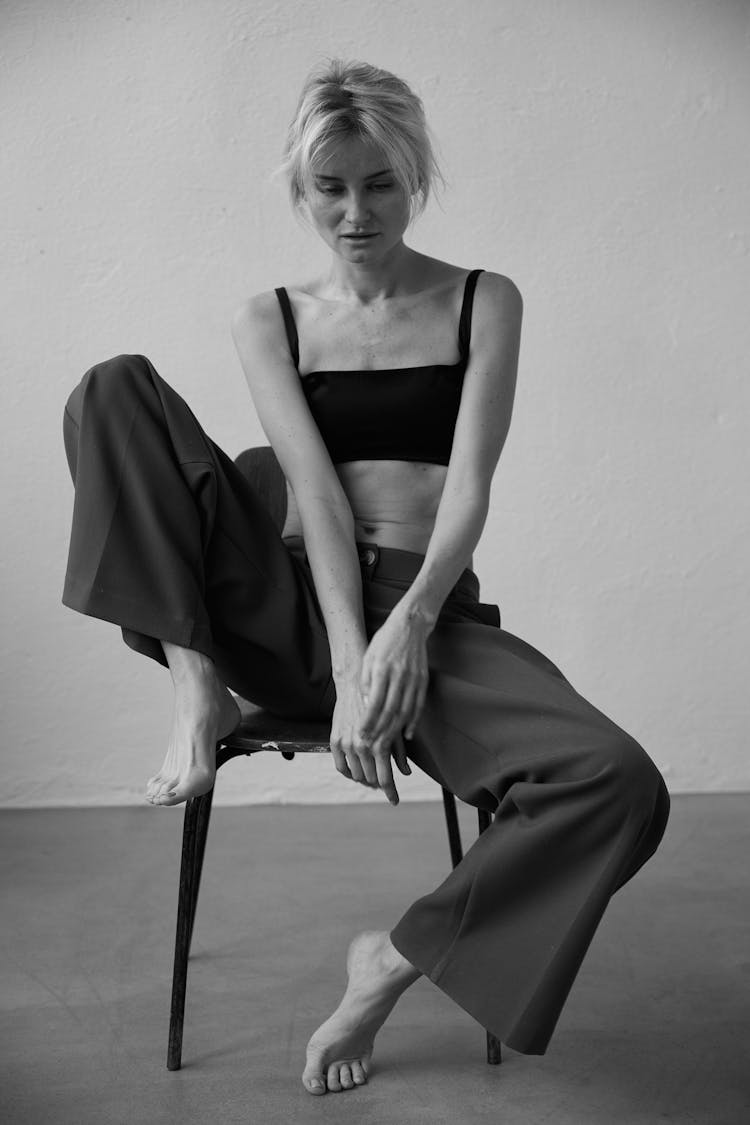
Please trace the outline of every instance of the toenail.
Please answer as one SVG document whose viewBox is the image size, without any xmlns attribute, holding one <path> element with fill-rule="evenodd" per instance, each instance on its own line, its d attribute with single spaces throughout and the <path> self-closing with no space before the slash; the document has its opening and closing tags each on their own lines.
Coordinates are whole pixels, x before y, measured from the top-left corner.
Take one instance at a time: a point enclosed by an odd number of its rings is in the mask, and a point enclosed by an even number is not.
<svg viewBox="0 0 750 1125">
<path fill-rule="evenodd" d="M 316 1079 L 311 1079 L 310 1084 L 311 1088 L 316 1089 L 323 1089 L 323 1084 L 320 1080 Z"/>
</svg>

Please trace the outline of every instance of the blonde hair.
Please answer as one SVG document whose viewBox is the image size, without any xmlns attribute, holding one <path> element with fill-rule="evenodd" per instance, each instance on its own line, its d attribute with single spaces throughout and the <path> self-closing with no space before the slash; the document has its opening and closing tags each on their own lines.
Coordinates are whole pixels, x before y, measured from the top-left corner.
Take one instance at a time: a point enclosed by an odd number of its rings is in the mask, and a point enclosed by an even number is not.
<svg viewBox="0 0 750 1125">
<path fill-rule="evenodd" d="M 422 101 L 403 80 L 387 71 L 363 62 L 330 59 L 314 68 L 305 81 L 294 117 L 288 129 L 280 172 L 287 174 L 292 205 L 300 209 L 312 179 L 312 163 L 325 143 L 353 136 L 376 146 L 382 153 L 394 175 L 409 197 L 412 220 L 423 211 L 436 181 L 444 182 L 436 161 Z"/>
</svg>

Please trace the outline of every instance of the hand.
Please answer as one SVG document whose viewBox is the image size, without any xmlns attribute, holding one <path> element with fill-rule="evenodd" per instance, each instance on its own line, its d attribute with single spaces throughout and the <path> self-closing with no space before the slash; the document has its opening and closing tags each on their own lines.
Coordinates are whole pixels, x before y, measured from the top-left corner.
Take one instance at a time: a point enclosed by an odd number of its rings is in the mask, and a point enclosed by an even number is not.
<svg viewBox="0 0 750 1125">
<path fill-rule="evenodd" d="M 411 739 L 425 702 L 429 678 L 429 669 L 427 657 L 428 625 L 418 616 L 410 616 L 397 605 L 382 626 L 373 636 L 362 660 L 361 685 L 363 698 L 366 705 L 362 734 L 377 746 L 380 741 L 400 736 L 402 731 L 407 739 Z"/>
<path fill-rule="evenodd" d="M 336 684 L 337 697 L 333 715 L 330 745 L 336 769 L 347 778 L 370 787 L 382 789 L 390 803 L 395 806 L 399 801 L 391 764 L 391 755 L 402 774 L 409 775 L 411 771 L 400 731 L 395 732 L 392 738 L 380 738 L 376 743 L 362 736 L 361 731 L 366 709 L 360 686 L 360 675 L 359 670 L 350 677 Z"/>
</svg>

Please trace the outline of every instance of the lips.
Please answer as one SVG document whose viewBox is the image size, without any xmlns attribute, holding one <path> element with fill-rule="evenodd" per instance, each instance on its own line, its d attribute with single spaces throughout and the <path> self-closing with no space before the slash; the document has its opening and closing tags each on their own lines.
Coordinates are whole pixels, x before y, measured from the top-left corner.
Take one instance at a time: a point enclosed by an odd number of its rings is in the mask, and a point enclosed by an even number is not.
<svg viewBox="0 0 750 1125">
<path fill-rule="evenodd" d="M 376 232 L 372 232 L 368 233 L 351 233 L 342 235 L 341 237 L 354 241 L 365 241 L 376 236 Z"/>
</svg>

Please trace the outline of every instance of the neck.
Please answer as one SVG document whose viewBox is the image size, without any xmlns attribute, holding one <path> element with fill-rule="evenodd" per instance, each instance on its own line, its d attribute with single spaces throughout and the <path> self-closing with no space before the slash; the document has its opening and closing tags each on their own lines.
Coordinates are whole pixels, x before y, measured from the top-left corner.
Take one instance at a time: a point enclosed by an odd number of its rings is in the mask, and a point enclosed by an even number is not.
<svg viewBox="0 0 750 1125">
<path fill-rule="evenodd" d="M 330 292 L 352 303 L 364 305 L 375 304 L 383 300 L 399 295 L 407 288 L 406 284 L 414 261 L 419 255 L 406 246 L 403 242 L 399 242 L 384 256 L 376 262 L 359 263 L 347 261 L 337 254 L 333 256 L 327 282 Z"/>
</svg>

